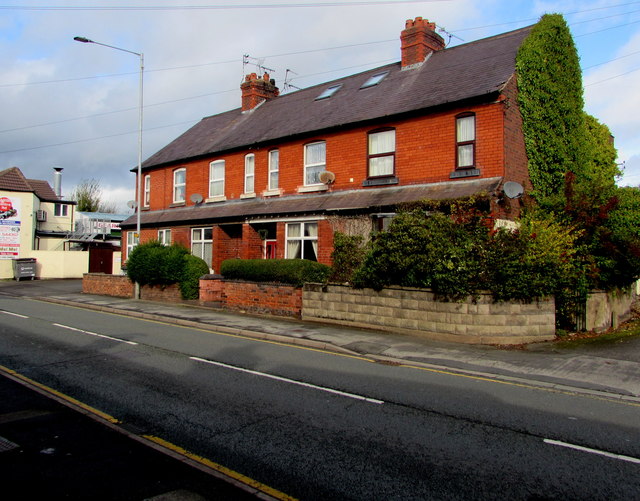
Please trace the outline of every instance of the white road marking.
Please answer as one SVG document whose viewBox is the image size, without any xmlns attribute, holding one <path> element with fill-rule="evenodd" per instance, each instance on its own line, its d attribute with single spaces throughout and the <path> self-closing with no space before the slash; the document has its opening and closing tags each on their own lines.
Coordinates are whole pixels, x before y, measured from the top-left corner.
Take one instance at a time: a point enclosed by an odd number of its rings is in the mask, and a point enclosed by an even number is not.
<svg viewBox="0 0 640 501">
<path fill-rule="evenodd" d="M 197 357 L 189 357 L 193 360 L 233 370 L 276 380 L 301 386 L 330 393 L 375 404 L 383 404 L 384 401 L 366 397 L 359 395 L 319 386 L 274 375 L 243 368 L 219 362 L 217 362 Z"/>
<path fill-rule="evenodd" d="M 0 312 L 5 314 L 25 319 L 30 318 L 27 316 L 23 315 L 7 311 L 3 310 L 0 310 Z"/>
<path fill-rule="evenodd" d="M 544 439 L 544 442 L 548 444 L 553 445 L 564 447 L 580 451 L 599 455 L 633 463 L 640 464 L 640 459 L 628 456 L 611 453 L 604 451 L 593 449 L 572 444 L 560 441 L 553 440 L 549 439 Z"/>
<path fill-rule="evenodd" d="M 109 336 L 88 331 L 68 326 L 61 324 L 55 323 L 52 325 L 73 331 L 78 332 L 89 335 L 106 339 L 131 345 L 138 345 L 138 343 L 130 341 L 120 339 Z"/>
</svg>

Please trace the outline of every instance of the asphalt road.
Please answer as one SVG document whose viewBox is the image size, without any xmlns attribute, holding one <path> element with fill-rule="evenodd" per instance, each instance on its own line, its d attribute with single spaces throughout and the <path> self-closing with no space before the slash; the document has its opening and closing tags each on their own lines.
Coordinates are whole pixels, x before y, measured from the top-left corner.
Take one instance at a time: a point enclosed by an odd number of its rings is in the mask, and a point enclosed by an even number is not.
<svg viewBox="0 0 640 501">
<path fill-rule="evenodd" d="M 0 297 L 0 363 L 114 416 L 141 433 L 159 437 L 292 496 L 309 499 L 634 499 L 640 491 L 640 408 L 631 403 L 560 392 L 438 371 L 374 364 L 366 360 L 133 319 L 11 297 Z"/>
</svg>

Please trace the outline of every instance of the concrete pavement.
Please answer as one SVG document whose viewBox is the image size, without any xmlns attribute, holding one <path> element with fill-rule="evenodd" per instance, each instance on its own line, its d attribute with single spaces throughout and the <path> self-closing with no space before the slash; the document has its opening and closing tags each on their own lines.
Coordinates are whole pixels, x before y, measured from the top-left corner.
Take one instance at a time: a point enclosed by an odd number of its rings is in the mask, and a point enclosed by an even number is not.
<svg viewBox="0 0 640 501">
<path fill-rule="evenodd" d="M 503 349 L 490 346 L 464 345 L 433 341 L 404 335 L 364 330 L 272 317 L 258 316 L 200 307 L 192 304 L 170 304 L 83 294 L 80 280 L 51 280 L 47 281 L 0 282 L 0 293 L 30 297 L 53 302 L 160 321 L 207 330 L 330 350 L 342 353 L 364 356 L 377 361 L 410 364 L 439 369 L 446 369 L 501 379 L 583 392 L 603 393 L 619 398 L 640 401 L 640 336 L 607 343 L 594 343 L 564 347 L 552 342 L 531 344 L 519 349 Z"/>
</svg>

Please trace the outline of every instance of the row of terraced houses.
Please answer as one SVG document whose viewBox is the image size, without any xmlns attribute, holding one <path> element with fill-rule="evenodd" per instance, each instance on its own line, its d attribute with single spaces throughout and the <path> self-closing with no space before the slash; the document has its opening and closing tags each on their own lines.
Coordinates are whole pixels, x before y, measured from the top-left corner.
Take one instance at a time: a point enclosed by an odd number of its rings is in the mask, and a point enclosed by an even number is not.
<svg viewBox="0 0 640 501">
<path fill-rule="evenodd" d="M 136 215 L 122 223 L 124 257 L 138 242 L 158 239 L 165 243 L 181 243 L 208 262 L 214 272 L 227 258 L 305 258 L 330 264 L 334 232 L 383 229 L 401 203 L 427 199 L 438 200 L 483 195 L 489 199 L 494 219 L 511 219 L 518 214 L 518 201 L 503 196 L 505 182 L 516 182 L 526 190 L 530 188 L 520 114 L 517 101 L 516 54 L 530 27 L 447 49 L 434 24 L 420 17 L 408 21 L 400 35 L 402 61 L 283 95 L 268 74 L 248 74 L 241 86 L 241 107 L 206 118 L 146 160 L 142 166 L 141 235 L 136 235 Z"/>
</svg>

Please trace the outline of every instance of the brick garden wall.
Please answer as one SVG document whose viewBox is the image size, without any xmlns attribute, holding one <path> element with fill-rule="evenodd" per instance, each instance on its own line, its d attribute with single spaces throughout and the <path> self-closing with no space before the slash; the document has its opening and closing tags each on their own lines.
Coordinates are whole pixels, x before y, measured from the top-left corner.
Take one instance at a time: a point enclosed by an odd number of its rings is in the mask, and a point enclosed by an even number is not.
<svg viewBox="0 0 640 501">
<path fill-rule="evenodd" d="M 132 298 L 134 293 L 134 286 L 127 276 L 121 275 L 110 275 L 102 273 L 87 273 L 83 275 L 82 288 L 83 293 L 111 296 L 117 297 Z"/>
<path fill-rule="evenodd" d="M 477 344 L 513 344 L 549 340 L 555 338 L 555 304 L 553 299 L 526 304 L 514 302 L 494 304 L 490 295 L 483 295 L 475 302 L 468 300 L 462 303 L 436 301 L 433 294 L 426 290 L 403 288 L 388 288 L 378 292 L 371 289 L 355 289 L 345 286 L 333 285 L 305 284 L 303 294 L 302 320 L 311 320 L 404 333 L 438 340 Z"/>
<path fill-rule="evenodd" d="M 302 288 L 284 284 L 275 284 L 244 281 L 228 281 L 220 279 L 206 279 L 200 281 L 200 303 L 205 305 L 209 303 L 232 310 L 299 318 L 301 317 L 302 305 Z"/>
</svg>

